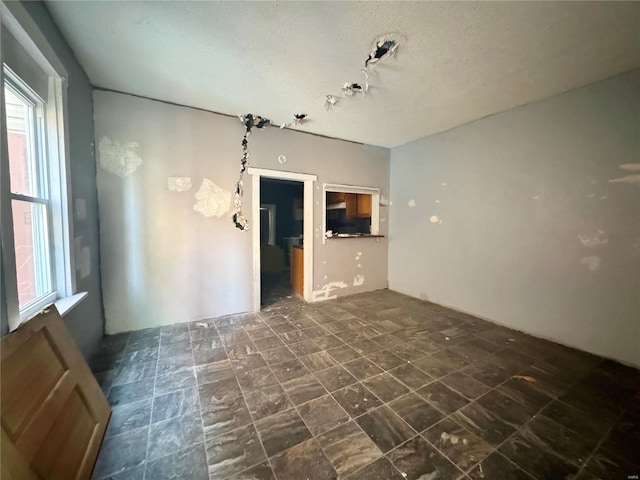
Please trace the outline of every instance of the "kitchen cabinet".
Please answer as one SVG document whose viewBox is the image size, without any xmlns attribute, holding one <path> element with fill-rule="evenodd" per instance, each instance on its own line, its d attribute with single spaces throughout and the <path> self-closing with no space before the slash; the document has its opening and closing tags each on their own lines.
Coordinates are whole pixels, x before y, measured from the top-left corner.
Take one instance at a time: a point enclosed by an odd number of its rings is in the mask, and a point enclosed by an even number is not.
<svg viewBox="0 0 640 480">
<path fill-rule="evenodd" d="M 304 252 L 303 247 L 293 246 L 291 256 L 291 264 L 290 281 L 294 291 L 298 295 L 302 297 L 304 296 Z"/>
</svg>

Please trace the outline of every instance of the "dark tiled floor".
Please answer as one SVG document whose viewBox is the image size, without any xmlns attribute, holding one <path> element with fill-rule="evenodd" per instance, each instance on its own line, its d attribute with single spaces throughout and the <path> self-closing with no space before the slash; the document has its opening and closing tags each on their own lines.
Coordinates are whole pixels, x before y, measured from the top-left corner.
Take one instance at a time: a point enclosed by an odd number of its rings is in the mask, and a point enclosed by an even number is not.
<svg viewBox="0 0 640 480">
<path fill-rule="evenodd" d="M 346 480 L 457 479 L 619 479 L 640 473 L 640 371 L 610 361 L 534 338 L 444 308 L 384 290 L 311 305 L 285 298 L 268 306 L 259 314 L 238 315 L 105 337 L 101 353 L 90 362 L 114 409 L 95 472 L 95 478 L 163 480 L 234 479 L 342 479 Z"/>
</svg>

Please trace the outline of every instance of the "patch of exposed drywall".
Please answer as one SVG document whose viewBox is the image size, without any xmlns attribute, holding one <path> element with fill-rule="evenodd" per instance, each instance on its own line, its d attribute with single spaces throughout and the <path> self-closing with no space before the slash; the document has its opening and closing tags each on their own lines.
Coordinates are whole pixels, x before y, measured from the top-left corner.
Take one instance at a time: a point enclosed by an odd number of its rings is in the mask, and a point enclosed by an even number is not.
<svg viewBox="0 0 640 480">
<path fill-rule="evenodd" d="M 603 230 L 599 229 L 598 231 L 581 234 L 578 235 L 579 240 L 584 246 L 589 248 L 596 247 L 607 244 L 608 242 L 608 237 L 607 233 Z"/>
<path fill-rule="evenodd" d="M 360 286 L 364 284 L 365 283 L 365 279 L 363 275 L 361 274 L 359 274 L 355 276 L 353 282 L 353 286 Z"/>
<path fill-rule="evenodd" d="M 199 189 L 195 195 L 197 202 L 194 204 L 193 209 L 206 217 L 221 217 L 230 210 L 231 196 L 231 192 L 223 189 L 207 178 L 204 178 Z"/>
<path fill-rule="evenodd" d="M 101 168 L 113 174 L 123 178 L 132 175 L 142 163 L 142 158 L 135 152 L 139 147 L 138 142 L 129 142 L 121 143 L 106 136 L 102 136 L 99 145 L 99 163 Z"/>
<path fill-rule="evenodd" d="M 640 185 L 640 174 L 630 174 L 625 176 L 609 180 L 610 183 L 622 183 Z M 618 166 L 621 170 L 633 172 L 640 171 L 640 163 L 635 163 L 631 164 L 624 164 Z"/>
<path fill-rule="evenodd" d="M 192 182 L 191 177 L 168 177 L 167 182 L 169 191 L 178 192 L 182 192 L 190 190 L 192 187 Z"/>
<path fill-rule="evenodd" d="M 601 265 L 601 258 L 597 256 L 589 256 L 587 257 L 583 257 L 580 262 L 581 265 L 585 265 L 591 271 L 593 272 L 598 271 Z"/>
<path fill-rule="evenodd" d="M 334 294 L 335 291 L 341 289 L 349 287 L 345 282 L 337 281 L 328 283 L 318 290 L 313 291 L 313 301 L 322 301 L 329 300 L 337 298 L 337 294 Z"/>
</svg>

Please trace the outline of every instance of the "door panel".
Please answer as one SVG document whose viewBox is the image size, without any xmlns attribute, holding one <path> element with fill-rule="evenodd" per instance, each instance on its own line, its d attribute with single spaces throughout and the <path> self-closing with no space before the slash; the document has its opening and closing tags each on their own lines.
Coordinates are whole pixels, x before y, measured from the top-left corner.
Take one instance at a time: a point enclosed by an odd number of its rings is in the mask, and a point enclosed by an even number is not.
<svg viewBox="0 0 640 480">
<path fill-rule="evenodd" d="M 91 474 L 110 414 L 110 406 L 80 352 L 70 336 L 63 321 L 55 308 L 51 307 L 2 339 L 0 374 L 2 378 L 1 402 L 1 416 L 3 447 L 3 459 L 2 478 L 7 480 L 29 478 L 23 469 L 28 469 L 33 478 L 69 480 L 74 479 L 88 479 Z"/>
</svg>

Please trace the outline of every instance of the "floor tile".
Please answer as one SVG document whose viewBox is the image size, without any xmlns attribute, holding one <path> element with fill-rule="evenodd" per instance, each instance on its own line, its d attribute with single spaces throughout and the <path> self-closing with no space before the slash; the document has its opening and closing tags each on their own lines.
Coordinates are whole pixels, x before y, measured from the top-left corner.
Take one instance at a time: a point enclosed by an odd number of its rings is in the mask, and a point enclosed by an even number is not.
<svg viewBox="0 0 640 480">
<path fill-rule="evenodd" d="M 253 390 L 245 394 L 245 400 L 254 420 L 255 421 L 283 411 L 293 407 L 284 390 L 279 384 L 257 390 Z"/>
<path fill-rule="evenodd" d="M 162 480 L 209 480 L 204 443 L 197 446 L 187 448 L 149 462 L 147 463 L 145 475 L 145 479 Z"/>
<path fill-rule="evenodd" d="M 467 404 L 469 401 L 440 382 L 436 381 L 429 384 L 417 390 L 416 393 L 423 397 L 426 401 L 437 408 L 444 413 L 449 414 L 457 410 Z"/>
<path fill-rule="evenodd" d="M 180 389 L 195 386 L 196 384 L 195 370 L 191 368 L 189 369 L 181 370 L 168 375 L 156 377 L 154 394 L 159 395 Z"/>
<path fill-rule="evenodd" d="M 328 391 L 332 392 L 357 382 L 357 380 L 345 369 L 341 366 L 336 366 L 320 372 L 316 372 L 315 376 Z"/>
<path fill-rule="evenodd" d="M 192 347 L 191 342 L 189 339 L 167 343 L 161 343 L 159 349 L 158 358 L 165 358 L 177 355 L 181 355 L 188 354 L 192 353 Z"/>
<path fill-rule="evenodd" d="M 474 480 L 533 480 L 534 478 L 508 459 L 498 452 L 494 452 L 482 461 L 469 473 L 469 477 Z"/>
<path fill-rule="evenodd" d="M 362 429 L 380 449 L 383 453 L 387 452 L 416 434 L 416 433 L 406 422 L 387 406 L 382 406 L 356 419 L 356 421 Z"/>
<path fill-rule="evenodd" d="M 481 437 L 488 443 L 495 446 L 499 445 L 514 432 L 514 428 L 508 425 L 490 412 L 474 402 L 453 413 L 451 418 L 459 423 L 473 433 Z"/>
<path fill-rule="evenodd" d="M 273 474 L 272 470 L 270 466 L 267 462 L 263 463 L 246 470 L 242 472 L 231 476 L 226 478 L 232 480 L 276 480 Z M 209 480 L 217 480 L 213 474 Z"/>
<path fill-rule="evenodd" d="M 315 439 L 310 439 L 302 443 L 300 443 L 289 449 L 276 455 L 270 459 L 273 470 L 278 480 L 297 480 L 309 478 L 311 474 L 315 478 L 326 480 L 337 480 L 338 476 L 331 464 L 318 445 Z"/>
<path fill-rule="evenodd" d="M 157 359 L 125 365 L 121 365 L 113 382 L 113 385 L 126 384 L 154 377 L 156 374 L 156 369 Z"/>
<path fill-rule="evenodd" d="M 332 394 L 339 404 L 354 418 L 367 412 L 368 411 L 383 404 L 374 394 L 361 384 L 354 384 L 332 393 Z"/>
<path fill-rule="evenodd" d="M 234 374 L 231 363 L 227 360 L 217 362 L 196 367 L 195 368 L 195 372 L 199 386 L 207 383 L 216 382 L 221 380 L 233 378 Z"/>
<path fill-rule="evenodd" d="M 402 444 L 392 451 L 388 456 L 391 461 L 407 480 L 412 480 L 428 478 L 447 480 L 451 480 L 458 479 L 462 473 L 452 463 L 439 453 L 424 439 L 419 436 L 417 436 Z"/>
<path fill-rule="evenodd" d="M 278 380 L 268 367 L 261 368 L 238 373 L 237 375 L 237 379 L 240 386 L 245 393 L 262 389 L 266 387 L 278 384 Z"/>
<path fill-rule="evenodd" d="M 327 390 L 319 382 L 313 375 L 307 375 L 291 380 L 282 384 L 290 399 L 296 406 L 327 394 Z"/>
<path fill-rule="evenodd" d="M 308 429 L 294 408 L 271 416 L 256 422 L 256 427 L 260 435 L 261 440 L 268 457 L 283 451 L 311 437 L 311 433 Z"/>
<path fill-rule="evenodd" d="M 566 428 L 545 416 L 540 413 L 520 430 L 520 434 L 527 440 L 535 443 L 542 448 L 554 452 L 573 463 L 579 466 L 583 464 L 596 447 L 596 442 L 586 440 L 583 436 L 573 431 Z M 637 448 L 637 442 L 633 448 Z"/>
<path fill-rule="evenodd" d="M 577 473 L 578 469 L 576 466 L 562 459 L 553 453 L 540 447 L 530 440 L 522 437 L 519 433 L 510 438 L 499 448 L 499 452 L 533 476 L 547 480 L 559 480 L 569 478 Z"/>
<path fill-rule="evenodd" d="M 383 457 L 363 468 L 346 478 L 348 480 L 403 480 L 404 478 L 387 458 Z"/>
<path fill-rule="evenodd" d="M 327 350 L 328 353 L 340 364 L 357 359 L 361 356 L 359 352 L 346 345 L 341 346 Z"/>
<path fill-rule="evenodd" d="M 349 421 L 350 417 L 330 395 L 327 395 L 313 400 L 298 407 L 298 411 L 311 431 L 313 435 L 318 435 L 334 428 L 343 423 Z"/>
<path fill-rule="evenodd" d="M 208 470 L 211 477 L 215 479 L 226 479 L 266 460 L 265 454 L 254 426 L 250 424 L 232 431 L 220 434 L 206 436 L 206 447 L 208 463 Z"/>
<path fill-rule="evenodd" d="M 489 363 L 482 364 L 478 364 L 472 365 L 463 369 L 462 372 L 471 377 L 481 382 L 490 387 L 495 387 L 504 382 L 512 376 L 511 372 L 497 365 Z"/>
<path fill-rule="evenodd" d="M 388 370 L 398 367 L 402 365 L 406 362 L 395 355 L 391 352 L 387 350 L 382 350 L 367 355 L 367 358 L 383 369 Z"/>
<path fill-rule="evenodd" d="M 115 474 L 142 464 L 145 459 L 147 447 L 148 427 L 145 427 L 105 439 L 101 448 L 94 471 L 94 477 L 101 478 Z"/>
<path fill-rule="evenodd" d="M 515 428 L 522 426 L 533 417 L 533 416 L 539 410 L 526 404 L 522 398 L 516 399 L 503 393 L 499 389 L 491 391 L 477 400 L 478 404 L 495 415 L 508 424 Z"/>
<path fill-rule="evenodd" d="M 408 387 L 405 386 L 388 373 L 384 373 L 370 378 L 362 382 L 369 389 L 379 398 L 384 402 L 389 402 L 403 395 L 409 391 Z"/>
<path fill-rule="evenodd" d="M 429 375 L 421 370 L 410 364 L 406 364 L 404 365 L 388 371 L 388 372 L 404 383 L 404 384 L 413 389 L 417 389 L 433 381 L 433 378 Z"/>
<path fill-rule="evenodd" d="M 450 388 L 461 394 L 468 399 L 473 400 L 488 392 L 491 388 L 471 377 L 460 372 L 455 372 L 443 378 L 440 381 Z"/>
<path fill-rule="evenodd" d="M 194 367 L 193 354 L 189 353 L 158 359 L 157 374 L 159 376 L 167 375 L 182 370 Z"/>
<path fill-rule="evenodd" d="M 163 421 L 174 417 L 186 415 L 200 415 L 200 406 L 199 402 L 198 391 L 196 387 L 189 387 L 191 388 L 181 389 L 165 394 L 157 396 L 153 399 L 152 423 Z"/>
<path fill-rule="evenodd" d="M 218 362 L 227 359 L 227 355 L 223 347 L 198 351 L 193 353 L 195 366 Z"/>
<path fill-rule="evenodd" d="M 185 415 L 180 417 L 176 417 L 160 422 L 151 425 L 149 432 L 149 441 L 147 453 L 147 459 L 153 459 L 168 455 L 178 450 L 193 446 L 204 441 L 201 418 L 197 415 Z"/>
<path fill-rule="evenodd" d="M 300 361 L 306 366 L 308 370 L 312 372 L 316 372 L 321 371 L 336 365 L 336 363 L 330 355 L 326 351 L 323 351 L 315 353 L 309 355 L 300 357 Z"/>
<path fill-rule="evenodd" d="M 487 443 L 479 437 L 473 434 L 456 422 L 448 418 L 438 423 L 421 434 L 442 453 L 462 470 L 466 471 L 489 455 L 494 450 L 493 446 Z"/>
<path fill-rule="evenodd" d="M 296 359 L 296 355 L 289 348 L 285 346 L 281 346 L 273 349 L 265 350 L 261 351 L 261 355 L 268 365 L 273 365 L 287 361 Z"/>
<path fill-rule="evenodd" d="M 414 393 L 410 393 L 389 403 L 389 407 L 395 412 L 416 431 L 420 432 L 430 427 L 444 417 L 444 414 L 429 404 L 421 397 Z"/>
<path fill-rule="evenodd" d="M 150 425 L 152 398 L 146 399 L 112 407 L 112 412 L 105 435 L 106 438 Z"/>
<path fill-rule="evenodd" d="M 348 476 L 382 456 L 382 452 L 378 448 L 360 428 L 352 421 L 351 421 L 321 435 L 317 438 L 318 442 L 327 456 L 337 473 L 342 477 Z"/>
<path fill-rule="evenodd" d="M 230 431 L 245 425 L 251 422 L 251 418 L 250 414 L 235 378 L 230 378 L 213 383 L 209 383 L 199 386 L 199 395 L 203 425 L 206 433 L 223 432 Z"/>
<path fill-rule="evenodd" d="M 112 406 L 120 405 L 152 397 L 154 392 L 155 377 L 151 377 L 140 381 L 127 384 L 122 384 L 111 387 L 108 398 L 109 402 Z"/>
<path fill-rule="evenodd" d="M 304 376 L 310 373 L 306 368 L 299 360 L 296 359 L 270 366 L 273 372 L 280 382 L 284 383 L 290 380 Z"/>
</svg>

